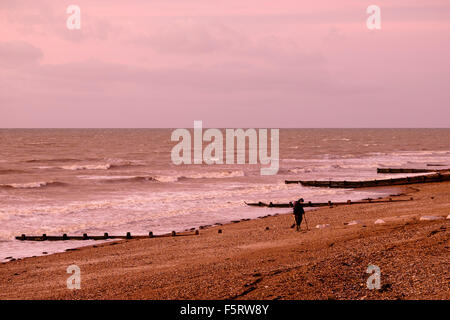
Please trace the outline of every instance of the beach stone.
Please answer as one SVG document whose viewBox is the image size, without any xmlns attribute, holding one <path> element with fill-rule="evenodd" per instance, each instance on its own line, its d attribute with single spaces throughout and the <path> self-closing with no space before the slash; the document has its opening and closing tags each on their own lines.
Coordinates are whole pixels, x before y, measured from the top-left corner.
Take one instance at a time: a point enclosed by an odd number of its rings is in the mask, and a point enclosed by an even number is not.
<svg viewBox="0 0 450 320">
<path fill-rule="evenodd" d="M 316 228 L 320 229 L 325 228 L 331 227 L 330 226 L 330 224 L 320 224 L 316 225 Z"/>
<path fill-rule="evenodd" d="M 420 221 L 431 221 L 444 219 L 443 217 L 435 216 L 422 216 L 420 219 Z"/>
<path fill-rule="evenodd" d="M 385 221 L 381 219 L 377 219 L 374 223 L 377 224 L 385 224 L 386 222 Z"/>
<path fill-rule="evenodd" d="M 361 224 L 361 222 L 356 220 L 354 220 L 350 222 L 346 225 L 354 225 Z"/>
<path fill-rule="evenodd" d="M 450 219 L 450 215 L 449 214 L 446 218 L 446 219 Z"/>
</svg>

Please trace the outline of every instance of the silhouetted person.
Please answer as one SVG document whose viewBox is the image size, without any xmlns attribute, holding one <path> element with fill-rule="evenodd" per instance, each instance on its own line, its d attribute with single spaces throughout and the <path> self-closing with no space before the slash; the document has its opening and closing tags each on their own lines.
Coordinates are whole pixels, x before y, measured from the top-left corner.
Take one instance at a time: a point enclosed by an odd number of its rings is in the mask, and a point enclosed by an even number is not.
<svg viewBox="0 0 450 320">
<path fill-rule="evenodd" d="M 295 219 L 296 230 L 299 231 L 301 227 L 301 223 L 303 219 L 303 214 L 304 216 L 305 212 L 303 208 L 303 202 L 304 202 L 303 198 L 300 198 L 298 201 L 294 202 L 293 212 Z"/>
</svg>

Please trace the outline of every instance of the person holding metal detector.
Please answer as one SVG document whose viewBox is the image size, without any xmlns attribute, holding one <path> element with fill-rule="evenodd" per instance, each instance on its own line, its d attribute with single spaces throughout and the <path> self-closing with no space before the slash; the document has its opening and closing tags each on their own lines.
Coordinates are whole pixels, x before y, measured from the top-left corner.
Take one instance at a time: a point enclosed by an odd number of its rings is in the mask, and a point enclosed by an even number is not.
<svg viewBox="0 0 450 320">
<path fill-rule="evenodd" d="M 300 200 L 294 202 L 293 209 L 293 214 L 295 218 L 295 223 L 291 228 L 295 226 L 294 225 L 296 226 L 296 231 L 299 231 L 301 228 L 301 223 L 303 219 L 303 216 L 305 216 L 305 221 L 307 226 L 307 230 L 309 230 L 308 225 L 306 219 L 305 212 L 303 206 L 303 202 L 304 202 L 303 198 L 298 199 Z"/>
</svg>

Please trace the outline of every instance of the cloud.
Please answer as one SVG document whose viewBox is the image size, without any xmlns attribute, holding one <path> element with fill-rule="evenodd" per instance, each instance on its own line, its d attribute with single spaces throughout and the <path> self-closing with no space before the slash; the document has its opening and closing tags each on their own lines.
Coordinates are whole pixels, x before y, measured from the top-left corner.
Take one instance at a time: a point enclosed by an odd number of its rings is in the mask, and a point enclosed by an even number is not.
<svg viewBox="0 0 450 320">
<path fill-rule="evenodd" d="M 82 8 L 82 29 L 76 31 L 65 28 L 67 2 L 54 0 L 48 1 L 0 0 L 0 28 L 3 32 L 0 47 L 0 126 L 176 126 L 183 119 L 202 119 L 212 125 L 223 126 L 234 122 L 271 125 L 272 121 L 285 126 L 297 126 L 298 119 L 307 118 L 309 125 L 363 125 L 375 118 L 380 124 L 388 122 L 382 115 L 394 113 L 393 122 L 414 125 L 420 111 L 427 109 L 428 124 L 448 118 L 439 114 L 448 107 L 449 95 L 445 89 L 449 83 L 450 55 L 448 15 L 448 1 L 435 0 L 440 4 L 417 0 L 415 7 L 404 7 L 406 0 L 382 5 L 383 26 L 381 32 L 367 32 L 365 6 L 360 0 L 348 0 L 345 5 L 331 0 L 300 4 L 294 0 L 271 1 L 267 0 L 231 0 L 221 5 L 209 0 L 175 1 L 139 0 L 119 1 L 80 0 L 76 2 Z M 21 122 L 24 115 L 29 115 L 29 123 Z"/>
<path fill-rule="evenodd" d="M 15 68 L 24 66 L 35 65 L 39 63 L 43 56 L 42 50 L 28 43 L 24 42 L 0 42 L 0 66 L 7 68 Z"/>
<path fill-rule="evenodd" d="M 247 40 L 246 36 L 239 32 L 222 24 L 186 18 L 171 19 L 167 22 L 156 26 L 153 31 L 146 33 L 134 35 L 133 43 L 139 46 L 145 46 L 151 48 L 156 52 L 166 54 L 179 55 L 190 54 L 209 54 L 222 51 L 229 51 L 244 45 Z"/>
</svg>

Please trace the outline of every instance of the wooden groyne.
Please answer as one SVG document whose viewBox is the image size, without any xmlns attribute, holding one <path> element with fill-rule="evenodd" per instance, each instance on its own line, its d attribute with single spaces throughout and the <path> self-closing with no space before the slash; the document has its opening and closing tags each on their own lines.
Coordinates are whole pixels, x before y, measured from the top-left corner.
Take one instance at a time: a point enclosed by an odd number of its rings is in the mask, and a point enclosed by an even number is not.
<svg viewBox="0 0 450 320">
<path fill-rule="evenodd" d="M 171 233 L 159 235 L 154 235 L 152 231 L 147 235 L 143 235 L 133 236 L 129 231 L 126 235 L 120 236 L 122 235 L 110 235 L 106 233 L 102 236 L 91 236 L 85 233 L 81 236 L 68 236 L 66 233 L 61 236 L 49 236 L 46 234 L 39 236 L 28 236 L 25 234 L 15 237 L 16 240 L 25 241 L 56 241 L 79 240 L 97 240 L 120 239 L 137 239 L 152 238 L 171 237 L 186 236 L 199 235 L 199 231 L 195 229 L 195 232 L 191 232 L 187 233 L 185 232 L 181 233 L 177 233 L 173 230 Z"/>
<path fill-rule="evenodd" d="M 365 200 L 355 201 L 348 200 L 345 202 L 332 202 L 332 201 L 316 203 L 311 202 L 311 201 L 303 203 L 303 207 L 324 207 L 328 206 L 347 205 L 357 204 L 378 203 L 397 202 L 412 201 L 414 198 L 406 199 L 398 199 L 394 200 L 390 198 L 386 200 L 384 199 L 379 199 L 375 200 L 370 198 Z M 249 206 L 265 207 L 274 208 L 289 208 L 293 207 L 293 202 L 285 203 L 274 203 L 270 202 L 270 203 L 259 202 L 257 203 L 245 203 Z"/>
<path fill-rule="evenodd" d="M 377 168 L 377 173 L 418 173 L 435 172 L 440 171 L 442 170 L 428 169 L 423 169 L 405 168 Z"/>
<path fill-rule="evenodd" d="M 288 184 L 300 184 L 304 186 L 318 187 L 339 188 L 362 188 L 384 186 L 406 185 L 410 184 L 425 183 L 437 182 L 450 181 L 450 172 L 448 170 L 444 173 L 439 172 L 435 174 L 423 175 L 411 177 L 397 178 L 376 180 L 360 181 L 293 181 L 286 180 L 285 183 Z"/>
</svg>

